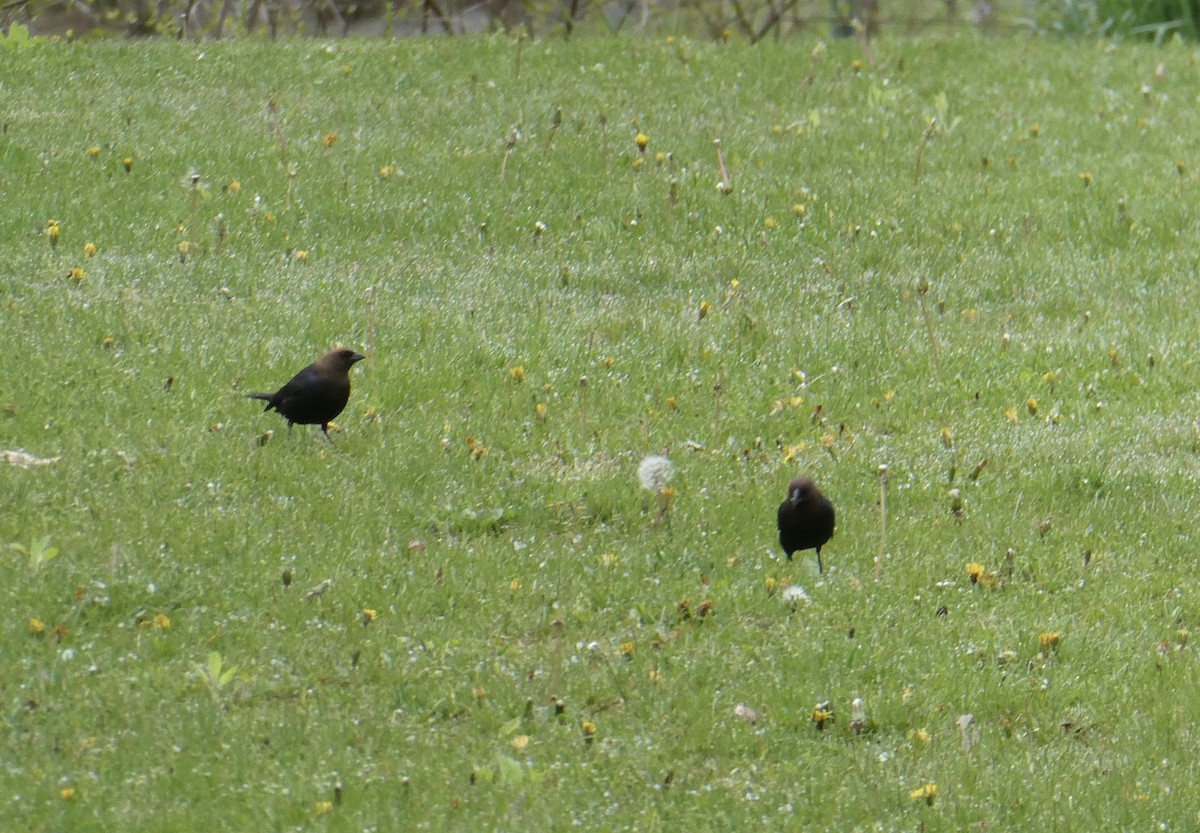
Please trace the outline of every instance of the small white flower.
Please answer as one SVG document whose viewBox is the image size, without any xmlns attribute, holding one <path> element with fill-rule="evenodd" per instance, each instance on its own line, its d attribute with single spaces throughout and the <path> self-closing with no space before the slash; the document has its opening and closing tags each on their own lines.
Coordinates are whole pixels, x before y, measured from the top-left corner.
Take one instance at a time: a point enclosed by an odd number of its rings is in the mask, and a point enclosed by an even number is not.
<svg viewBox="0 0 1200 833">
<path fill-rule="evenodd" d="M 656 493 L 660 493 L 674 477 L 674 465 L 667 457 L 659 455 L 649 455 L 642 460 L 638 469 L 638 478 L 643 488 Z"/>
</svg>

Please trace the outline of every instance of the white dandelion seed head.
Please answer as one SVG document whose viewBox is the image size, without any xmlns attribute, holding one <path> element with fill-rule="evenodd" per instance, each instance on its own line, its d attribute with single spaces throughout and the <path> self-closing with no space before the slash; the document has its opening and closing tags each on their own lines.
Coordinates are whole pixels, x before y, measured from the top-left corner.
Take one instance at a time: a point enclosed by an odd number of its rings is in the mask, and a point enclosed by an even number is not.
<svg viewBox="0 0 1200 833">
<path fill-rule="evenodd" d="M 667 457 L 659 455 L 649 455 L 642 460 L 638 469 L 638 478 L 643 488 L 656 493 L 660 492 L 674 478 L 674 465 Z"/>
<path fill-rule="evenodd" d="M 790 585 L 782 591 L 781 597 L 783 602 L 794 607 L 801 602 L 805 604 L 811 604 L 811 598 L 803 588 L 797 585 Z"/>
</svg>

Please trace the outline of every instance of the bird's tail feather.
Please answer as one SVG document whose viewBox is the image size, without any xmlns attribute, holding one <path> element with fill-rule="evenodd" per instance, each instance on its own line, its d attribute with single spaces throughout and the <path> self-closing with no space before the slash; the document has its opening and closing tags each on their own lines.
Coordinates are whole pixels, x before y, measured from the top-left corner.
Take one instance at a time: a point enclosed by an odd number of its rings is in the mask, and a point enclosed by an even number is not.
<svg viewBox="0 0 1200 833">
<path fill-rule="evenodd" d="M 274 397 L 272 394 L 260 393 L 252 393 L 247 395 L 247 398 L 259 400 L 267 402 L 267 406 L 264 410 L 264 412 L 270 410 L 273 406 L 273 401 Z"/>
</svg>

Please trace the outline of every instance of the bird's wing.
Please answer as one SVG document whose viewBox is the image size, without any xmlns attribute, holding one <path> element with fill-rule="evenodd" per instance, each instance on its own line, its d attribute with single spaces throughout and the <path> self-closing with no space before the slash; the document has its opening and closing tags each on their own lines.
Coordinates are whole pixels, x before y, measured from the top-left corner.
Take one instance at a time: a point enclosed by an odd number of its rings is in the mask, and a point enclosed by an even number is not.
<svg viewBox="0 0 1200 833">
<path fill-rule="evenodd" d="M 300 397 L 304 397 L 312 387 L 319 379 L 319 373 L 310 365 L 299 372 L 274 395 L 274 403 L 279 410 L 287 410 L 289 403 Z"/>
</svg>

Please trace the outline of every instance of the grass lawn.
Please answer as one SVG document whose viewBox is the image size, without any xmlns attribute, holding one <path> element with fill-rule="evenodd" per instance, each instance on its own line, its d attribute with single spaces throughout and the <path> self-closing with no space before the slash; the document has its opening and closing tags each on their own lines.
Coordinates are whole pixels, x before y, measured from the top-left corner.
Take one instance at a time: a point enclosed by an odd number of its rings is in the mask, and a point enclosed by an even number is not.
<svg viewBox="0 0 1200 833">
<path fill-rule="evenodd" d="M 1200 216 L 1200 74 L 1196 50 L 972 37 L 877 42 L 872 68 L 854 43 L 723 44 L 623 39 L 523 43 L 508 38 L 216 44 L 125 43 L 0 48 L 0 369 L 0 447 L 55 461 L 28 468 L 0 463 L 0 543 L 22 545 L 1 554 L 0 819 L 9 831 L 510 830 L 1193 830 L 1200 826 L 1196 566 Z M 293 429 L 244 394 L 272 390 L 337 342 L 366 352 L 332 446 L 313 427 Z M 838 507 L 821 577 L 810 554 L 784 562 L 773 526 L 788 479 L 807 472 Z M 677 472 L 667 496 L 642 490 L 635 473 L 645 454 L 668 454 Z"/>
</svg>

